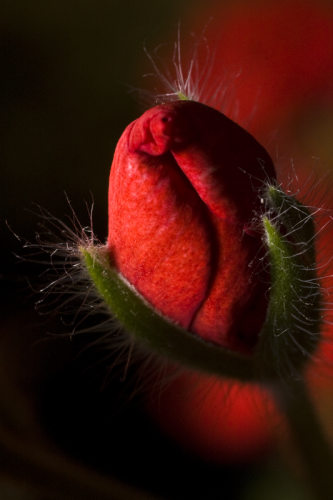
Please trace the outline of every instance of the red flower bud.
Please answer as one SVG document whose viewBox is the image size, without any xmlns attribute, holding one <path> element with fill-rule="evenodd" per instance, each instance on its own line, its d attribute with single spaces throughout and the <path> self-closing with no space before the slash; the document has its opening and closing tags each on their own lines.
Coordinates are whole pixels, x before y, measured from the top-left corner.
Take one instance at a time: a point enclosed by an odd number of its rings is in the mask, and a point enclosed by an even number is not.
<svg viewBox="0 0 333 500">
<path fill-rule="evenodd" d="M 260 191 L 264 184 L 275 180 L 275 170 L 268 153 L 251 135 L 218 111 L 196 102 L 178 101 L 153 107 L 127 127 L 118 144 L 111 170 L 109 198 L 109 229 L 108 246 L 111 260 L 122 274 L 149 303 L 161 313 L 183 327 L 210 341 L 241 352 L 250 352 L 256 341 L 266 314 L 268 286 L 264 268 L 259 259 L 264 257 L 262 235 L 250 227 L 261 206 Z"/>
</svg>

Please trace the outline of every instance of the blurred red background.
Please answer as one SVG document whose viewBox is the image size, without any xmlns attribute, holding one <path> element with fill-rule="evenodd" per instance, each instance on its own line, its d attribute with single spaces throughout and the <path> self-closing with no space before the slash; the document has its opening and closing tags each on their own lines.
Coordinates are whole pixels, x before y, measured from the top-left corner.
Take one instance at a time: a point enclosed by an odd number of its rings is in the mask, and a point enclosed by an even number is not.
<svg viewBox="0 0 333 500">
<path fill-rule="evenodd" d="M 198 57 L 198 66 L 204 63 L 205 49 L 209 48 L 212 58 L 207 67 L 202 94 L 202 101 L 219 108 L 253 134 L 268 150 L 277 166 L 279 182 L 305 199 L 309 205 L 327 210 L 333 210 L 332 170 L 333 164 L 333 8 L 330 2 L 309 0 L 267 1 L 238 2 L 222 6 L 219 2 L 209 2 L 209 7 L 201 5 L 191 11 L 190 21 L 181 27 L 181 33 L 190 30 L 200 35 L 205 14 L 208 10 L 212 18 L 201 35 L 205 39 L 194 54 L 192 45 L 183 42 L 181 51 L 188 66 L 192 57 Z M 152 413 L 166 431 L 185 446 L 211 460 L 223 462 L 245 462 L 261 458 L 269 449 L 286 440 L 287 432 L 285 424 L 275 408 L 268 392 L 258 386 L 244 386 L 238 383 L 220 382 L 203 377 L 198 381 L 189 374 L 180 377 L 161 397 L 157 405 L 151 408 Z M 330 326 L 323 325 L 324 340 L 310 369 L 309 377 L 318 407 L 330 432 L 333 433 L 332 392 L 333 387 L 332 348 L 333 334 Z M 319 232 L 317 246 L 323 288 L 328 292 L 332 286 L 330 261 L 332 254 L 333 229 L 328 212 L 317 217 Z M 219 88 L 221 82 L 232 82 L 225 88 Z M 326 292 L 326 306 L 330 308 L 330 300 Z M 326 229 L 319 231 L 326 224 Z"/>
</svg>

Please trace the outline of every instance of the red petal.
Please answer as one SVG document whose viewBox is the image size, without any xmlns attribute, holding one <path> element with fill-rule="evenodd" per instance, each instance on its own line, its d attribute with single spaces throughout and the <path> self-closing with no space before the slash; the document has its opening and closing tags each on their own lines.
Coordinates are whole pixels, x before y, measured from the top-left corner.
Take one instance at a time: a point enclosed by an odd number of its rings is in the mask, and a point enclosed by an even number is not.
<svg viewBox="0 0 333 500">
<path fill-rule="evenodd" d="M 267 278 L 258 258 L 263 255 L 261 234 L 248 235 L 249 224 L 261 207 L 259 192 L 266 182 L 275 179 L 275 169 L 268 154 L 251 135 L 216 110 L 195 102 L 175 102 L 152 108 L 127 128 L 118 144 L 111 172 L 109 201 L 110 213 L 109 246 L 119 270 L 149 302 L 165 315 L 208 340 L 224 345 L 229 348 L 248 352 L 256 342 L 266 311 Z M 250 266 L 255 258 L 257 263 L 253 270 Z"/>
<path fill-rule="evenodd" d="M 149 144 L 153 149 L 156 144 L 147 142 L 149 135 L 144 128 L 142 135 L 143 139 L 142 143 L 138 141 L 137 150 L 133 152 L 133 141 L 131 134 L 135 125 L 138 131 L 139 120 L 127 128 L 118 144 L 111 171 L 109 198 L 110 221 L 108 243 L 118 269 L 153 306 L 185 328 L 188 328 L 195 312 L 206 296 L 211 269 L 212 250 L 210 229 L 206 222 L 204 205 L 169 153 L 159 156 L 152 156 L 137 151 L 141 144 Z"/>
</svg>

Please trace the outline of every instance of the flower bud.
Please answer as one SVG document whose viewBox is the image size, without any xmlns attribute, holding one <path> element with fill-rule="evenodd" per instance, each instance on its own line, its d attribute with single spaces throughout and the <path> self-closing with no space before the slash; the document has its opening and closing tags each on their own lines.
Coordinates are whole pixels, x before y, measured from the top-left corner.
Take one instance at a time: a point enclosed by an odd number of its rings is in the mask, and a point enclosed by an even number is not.
<svg viewBox="0 0 333 500">
<path fill-rule="evenodd" d="M 117 145 L 110 175 L 109 206 L 109 235 L 106 247 L 81 247 L 85 267 L 97 290 L 125 330 L 149 350 L 183 366 L 222 377 L 231 377 L 243 381 L 269 381 L 294 376 L 312 356 L 319 340 L 321 288 L 316 274 L 315 227 L 311 212 L 292 196 L 285 193 L 276 185 L 274 165 L 266 151 L 251 135 L 218 111 L 196 102 L 178 101 L 153 107 L 127 127 Z"/>
<path fill-rule="evenodd" d="M 242 353 L 250 353 L 255 345 L 266 314 L 268 293 L 268 278 L 261 261 L 265 253 L 261 233 L 252 228 L 252 221 L 261 210 L 260 191 L 267 182 L 272 183 L 275 179 L 275 171 L 271 159 L 265 150 L 251 135 L 218 111 L 196 102 L 181 101 L 155 106 L 127 127 L 118 144 L 111 169 L 109 199 L 109 228 L 108 247 L 111 261 L 122 275 L 157 311 L 183 328 L 211 342 Z"/>
</svg>

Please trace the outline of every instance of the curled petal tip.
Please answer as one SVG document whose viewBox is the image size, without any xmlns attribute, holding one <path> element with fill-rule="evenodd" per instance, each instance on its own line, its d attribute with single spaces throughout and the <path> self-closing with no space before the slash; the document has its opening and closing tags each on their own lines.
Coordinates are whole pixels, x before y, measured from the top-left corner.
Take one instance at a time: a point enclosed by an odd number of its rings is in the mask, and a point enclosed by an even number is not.
<svg viewBox="0 0 333 500">
<path fill-rule="evenodd" d="M 193 135 L 193 131 L 187 118 L 169 105 L 160 105 L 148 111 L 140 118 L 135 122 L 130 134 L 129 143 L 130 149 L 134 152 L 143 152 L 153 156 L 163 155 L 169 150 L 186 141 Z"/>
</svg>

